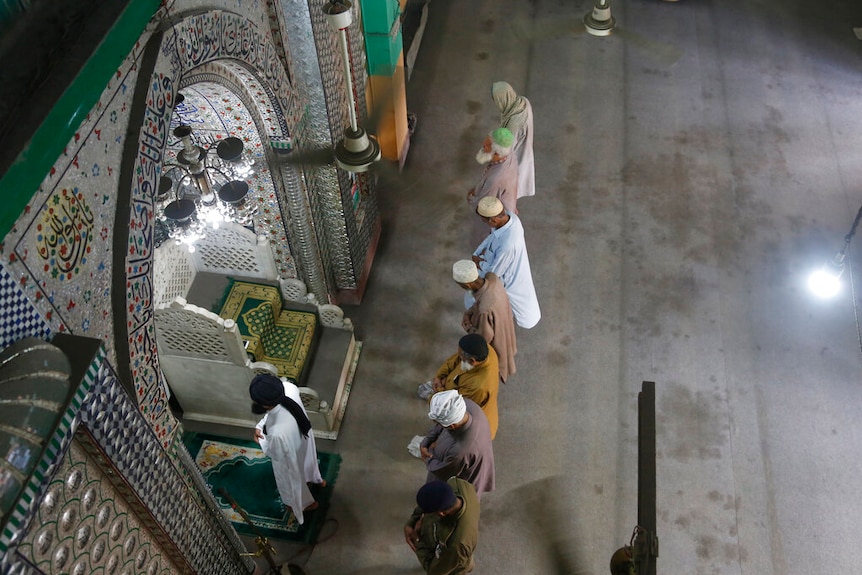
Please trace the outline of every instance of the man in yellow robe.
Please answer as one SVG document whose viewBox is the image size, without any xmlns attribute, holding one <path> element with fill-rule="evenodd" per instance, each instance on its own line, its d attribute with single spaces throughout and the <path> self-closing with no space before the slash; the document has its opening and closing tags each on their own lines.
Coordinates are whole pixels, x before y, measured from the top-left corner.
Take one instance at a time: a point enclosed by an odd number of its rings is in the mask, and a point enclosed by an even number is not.
<svg viewBox="0 0 862 575">
<path fill-rule="evenodd" d="M 499 387 L 499 366 L 497 354 L 480 334 L 467 334 L 460 339 L 457 352 L 448 358 L 437 371 L 433 380 L 420 386 L 419 395 L 426 398 L 439 391 L 456 389 L 464 397 L 470 399 L 481 407 L 488 420 L 492 439 L 495 437 L 498 426 L 498 407 L 497 398 Z"/>
</svg>

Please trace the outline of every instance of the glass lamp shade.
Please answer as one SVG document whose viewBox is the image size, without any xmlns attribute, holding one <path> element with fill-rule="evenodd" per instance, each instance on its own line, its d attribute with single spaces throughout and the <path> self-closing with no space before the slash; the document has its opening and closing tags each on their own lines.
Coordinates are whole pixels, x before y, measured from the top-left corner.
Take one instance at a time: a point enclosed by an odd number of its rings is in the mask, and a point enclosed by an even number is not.
<svg viewBox="0 0 862 575">
<path fill-rule="evenodd" d="M 179 223 L 187 222 L 196 211 L 195 203 L 191 200 L 185 199 L 176 200 L 167 205 L 164 210 L 164 216 L 169 219 Z"/>
<path fill-rule="evenodd" d="M 224 202 L 233 205 L 242 203 L 245 199 L 249 191 L 249 187 L 247 183 L 243 181 L 230 181 L 223 186 L 218 193 L 219 198 Z"/>
<path fill-rule="evenodd" d="M 218 157 L 227 162 L 235 162 L 241 159 L 244 148 L 243 142 L 238 137 L 229 137 L 218 143 L 216 150 Z"/>
<path fill-rule="evenodd" d="M 173 188 L 173 180 L 168 176 L 161 176 L 159 180 L 159 184 L 157 190 L 157 195 L 156 197 L 157 201 L 162 201 L 167 198 L 169 194 Z"/>
</svg>

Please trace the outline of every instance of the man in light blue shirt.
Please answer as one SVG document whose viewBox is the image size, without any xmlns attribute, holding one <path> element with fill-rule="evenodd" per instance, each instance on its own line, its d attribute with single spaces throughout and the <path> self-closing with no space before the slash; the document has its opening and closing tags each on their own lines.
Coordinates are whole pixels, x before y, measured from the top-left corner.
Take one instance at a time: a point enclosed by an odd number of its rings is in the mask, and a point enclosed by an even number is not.
<svg viewBox="0 0 862 575">
<path fill-rule="evenodd" d="M 498 276 L 506 289 L 516 323 L 523 328 L 532 328 L 540 321 L 541 314 L 532 278 L 522 225 L 518 217 L 505 209 L 501 201 L 493 196 L 480 199 L 476 212 L 485 224 L 491 227 L 491 232 L 474 251 L 472 258 L 479 270 L 479 275 L 483 277 L 490 271 Z"/>
</svg>

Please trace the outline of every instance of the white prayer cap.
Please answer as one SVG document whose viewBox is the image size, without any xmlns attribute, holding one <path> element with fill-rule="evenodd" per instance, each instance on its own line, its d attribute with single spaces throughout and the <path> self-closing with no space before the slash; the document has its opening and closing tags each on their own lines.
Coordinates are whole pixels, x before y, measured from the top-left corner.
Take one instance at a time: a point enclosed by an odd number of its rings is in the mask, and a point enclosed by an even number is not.
<svg viewBox="0 0 862 575">
<path fill-rule="evenodd" d="M 453 265 L 452 272 L 454 281 L 458 283 L 465 284 L 470 283 L 477 280 L 479 276 L 477 267 L 472 260 L 459 260 Z"/>
<path fill-rule="evenodd" d="M 434 394 L 431 399 L 430 405 L 429 418 L 444 427 L 447 427 L 460 422 L 464 417 L 466 413 L 466 403 L 457 390 L 448 390 Z"/>
<path fill-rule="evenodd" d="M 496 197 L 490 196 L 486 196 L 481 198 L 478 204 L 477 213 L 481 216 L 490 218 L 499 215 L 504 212 L 504 207 L 501 201 Z"/>
</svg>

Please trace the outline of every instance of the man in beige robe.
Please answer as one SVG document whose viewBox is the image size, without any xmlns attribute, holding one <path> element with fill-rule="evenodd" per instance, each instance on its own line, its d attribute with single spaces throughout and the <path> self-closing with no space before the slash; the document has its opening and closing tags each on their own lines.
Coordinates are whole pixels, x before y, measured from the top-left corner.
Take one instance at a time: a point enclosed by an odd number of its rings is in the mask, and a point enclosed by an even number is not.
<svg viewBox="0 0 862 575">
<path fill-rule="evenodd" d="M 460 260 L 453 265 L 453 280 L 468 292 L 465 295 L 465 310 L 462 320 L 462 326 L 466 332 L 480 334 L 498 355 L 500 380 L 505 383 L 508 377 L 516 372 L 515 357 L 517 349 L 513 315 L 507 294 L 501 280 L 491 271 L 483 278 L 479 276 L 477 267 L 472 260 Z"/>
</svg>

